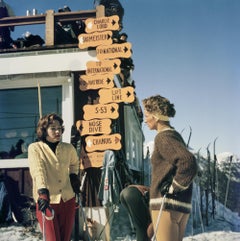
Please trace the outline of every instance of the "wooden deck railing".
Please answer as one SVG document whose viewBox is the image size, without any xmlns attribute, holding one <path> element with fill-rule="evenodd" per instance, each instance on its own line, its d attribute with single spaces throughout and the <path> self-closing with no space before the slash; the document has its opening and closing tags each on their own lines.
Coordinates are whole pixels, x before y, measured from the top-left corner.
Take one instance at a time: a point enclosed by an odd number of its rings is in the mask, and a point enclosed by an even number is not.
<svg viewBox="0 0 240 241">
<path fill-rule="evenodd" d="M 105 11 L 104 6 L 101 5 L 96 7 L 96 9 L 92 10 L 87 10 L 72 12 L 67 12 L 55 13 L 54 10 L 47 10 L 45 14 L 30 16 L 5 17 L 0 19 L 0 27 L 12 26 L 16 27 L 17 26 L 32 25 L 41 24 L 45 24 L 45 45 L 48 46 L 53 46 L 55 37 L 54 34 L 55 33 L 54 29 L 56 22 L 60 22 L 62 23 L 70 21 L 73 21 L 84 20 L 88 18 L 103 17 Z"/>
</svg>

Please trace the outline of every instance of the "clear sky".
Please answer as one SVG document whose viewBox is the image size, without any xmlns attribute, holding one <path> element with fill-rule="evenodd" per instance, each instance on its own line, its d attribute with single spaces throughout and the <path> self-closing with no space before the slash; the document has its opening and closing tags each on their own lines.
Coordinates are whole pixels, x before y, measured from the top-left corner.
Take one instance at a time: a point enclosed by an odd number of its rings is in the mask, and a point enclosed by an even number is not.
<svg viewBox="0 0 240 241">
<path fill-rule="evenodd" d="M 206 156 L 206 148 L 210 144 L 209 148 L 212 153 L 214 139 L 218 138 L 216 142 L 216 153 L 231 152 L 240 156 L 240 110 L 239 106 L 240 98 L 240 0 L 120 0 L 126 12 L 123 21 L 124 27 L 122 31 L 128 33 L 128 41 L 132 43 L 133 57 L 135 68 L 133 75 L 136 85 L 136 92 L 140 100 L 151 95 L 160 94 L 166 97 L 175 104 L 176 116 L 171 120 L 171 124 L 181 133 L 187 142 L 190 126 L 192 129 L 192 135 L 190 143 L 191 148 L 197 151 L 201 148 L 201 154 Z M 93 9 L 93 0 L 5 0 L 13 9 L 17 16 L 25 15 L 27 10 L 37 9 L 40 14 L 51 8 L 56 11 L 66 5 L 70 7 L 72 11 Z M 34 34 L 39 34 L 33 26 L 27 26 L 23 28 L 17 27 L 12 35 L 14 39 L 18 38 L 27 30 Z M 143 125 L 146 142 L 152 141 L 157 132 L 150 131 Z"/>
</svg>

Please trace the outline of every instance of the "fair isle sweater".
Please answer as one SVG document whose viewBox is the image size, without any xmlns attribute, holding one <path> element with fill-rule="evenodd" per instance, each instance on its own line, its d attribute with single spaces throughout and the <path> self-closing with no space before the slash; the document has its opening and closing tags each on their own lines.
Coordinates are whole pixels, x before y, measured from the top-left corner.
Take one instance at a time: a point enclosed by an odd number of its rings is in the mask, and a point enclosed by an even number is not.
<svg viewBox="0 0 240 241">
<path fill-rule="evenodd" d="M 168 178 L 172 184 L 173 190 L 173 194 L 167 194 L 164 204 L 164 210 L 173 210 L 186 213 L 191 213 L 192 186 L 192 182 L 197 172 L 197 163 L 195 158 L 193 154 L 189 152 L 185 144 L 183 139 L 179 133 L 173 129 L 168 129 L 158 133 L 155 138 L 154 143 L 154 148 L 153 153 L 151 158 L 152 168 L 152 180 L 150 190 L 150 210 L 159 210 L 163 200 L 163 197 L 160 192 L 161 186 Z"/>
</svg>

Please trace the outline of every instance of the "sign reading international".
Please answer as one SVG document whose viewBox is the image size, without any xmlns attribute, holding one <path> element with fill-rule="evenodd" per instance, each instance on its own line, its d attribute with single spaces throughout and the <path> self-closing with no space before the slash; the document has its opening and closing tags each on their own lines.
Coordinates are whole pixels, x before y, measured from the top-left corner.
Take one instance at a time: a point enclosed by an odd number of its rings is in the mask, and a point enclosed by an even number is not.
<svg viewBox="0 0 240 241">
<path fill-rule="evenodd" d="M 86 65 L 87 65 L 86 74 L 87 75 L 91 76 L 92 75 L 111 74 L 119 74 L 121 70 L 120 67 L 121 61 L 118 59 L 113 59 L 113 60 L 95 61 L 88 61 Z"/>
<path fill-rule="evenodd" d="M 112 44 L 112 31 L 106 31 L 102 32 L 97 32 L 89 34 L 84 34 L 86 33 L 81 34 L 78 36 L 79 44 L 79 48 L 82 49 L 89 47 L 95 47 L 101 45 L 105 45 Z"/>
<path fill-rule="evenodd" d="M 110 134 L 111 132 L 111 119 L 95 119 L 87 121 L 83 120 L 78 120 L 76 124 L 78 130 L 79 128 L 81 135 L 82 136 L 87 135 L 104 134 Z"/>
<path fill-rule="evenodd" d="M 119 16 L 115 15 L 113 15 L 113 16 L 96 18 L 89 18 L 85 20 L 85 25 L 86 25 L 85 29 L 86 33 L 99 32 L 107 30 L 118 30 L 119 28 Z"/>
<path fill-rule="evenodd" d="M 125 43 L 117 44 L 105 45 L 99 46 L 96 48 L 97 58 L 100 60 L 106 59 L 123 58 L 130 58 L 132 54 L 131 45 L 131 43 L 127 42 Z"/>
<path fill-rule="evenodd" d="M 92 89 L 109 88 L 113 88 L 114 86 L 114 81 L 113 83 L 114 77 L 114 75 L 110 74 L 105 74 L 103 75 L 96 75 L 92 76 L 84 75 L 80 75 L 79 79 L 80 85 L 79 87 L 81 91 L 84 91 Z"/>
<path fill-rule="evenodd" d="M 100 98 L 99 99 L 99 103 L 104 104 L 115 102 L 115 103 L 126 102 L 130 103 L 134 102 L 135 99 L 134 88 L 130 86 L 126 86 L 128 87 L 119 88 L 105 89 L 100 89 L 98 93 L 99 93 Z"/>
<path fill-rule="evenodd" d="M 84 120 L 99 119 L 109 119 L 107 118 L 113 119 L 117 119 L 119 115 L 118 110 L 119 107 L 117 103 L 111 103 L 109 104 L 102 104 L 88 105 L 84 105 L 83 108 L 84 114 L 83 116 Z"/>
<path fill-rule="evenodd" d="M 88 152 L 92 152 L 97 150 L 101 151 L 106 150 L 120 150 L 121 148 L 121 135 L 117 133 L 115 134 L 108 135 L 92 136 L 87 136 L 85 141 L 86 143 L 86 151 Z"/>
</svg>

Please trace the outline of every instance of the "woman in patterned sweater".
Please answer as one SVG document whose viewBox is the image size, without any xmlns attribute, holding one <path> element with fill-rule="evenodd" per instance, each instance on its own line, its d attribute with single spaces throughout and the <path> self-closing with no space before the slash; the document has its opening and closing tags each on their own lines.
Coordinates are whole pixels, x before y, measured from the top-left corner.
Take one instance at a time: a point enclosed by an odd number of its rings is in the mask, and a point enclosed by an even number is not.
<svg viewBox="0 0 240 241">
<path fill-rule="evenodd" d="M 183 139 L 179 133 L 170 125 L 169 117 L 175 117 L 175 110 L 174 105 L 169 102 L 169 100 L 159 95 L 155 95 L 143 100 L 145 122 L 148 126 L 150 130 L 155 130 L 158 132 L 154 141 L 154 150 L 151 158 L 152 168 L 152 180 L 150 190 L 150 209 L 155 233 L 157 241 L 181 241 L 183 238 L 186 226 L 191 210 L 192 188 L 192 183 L 197 171 L 197 164 L 194 155 L 188 151 Z M 161 212 L 161 207 L 163 208 Z"/>
</svg>

